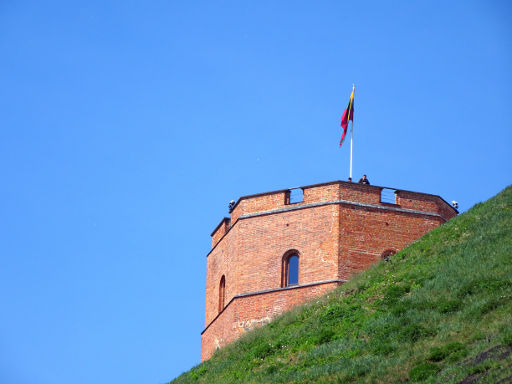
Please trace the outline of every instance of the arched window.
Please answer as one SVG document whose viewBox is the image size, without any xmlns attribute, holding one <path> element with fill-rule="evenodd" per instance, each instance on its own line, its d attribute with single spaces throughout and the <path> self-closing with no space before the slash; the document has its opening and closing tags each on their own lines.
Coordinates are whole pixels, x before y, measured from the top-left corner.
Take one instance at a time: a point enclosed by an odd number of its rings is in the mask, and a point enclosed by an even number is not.
<svg viewBox="0 0 512 384">
<path fill-rule="evenodd" d="M 296 285 L 298 285 L 299 281 L 299 256 L 297 251 L 288 251 L 283 258 L 282 283 L 282 287 L 286 287 Z"/>
<path fill-rule="evenodd" d="M 225 302 L 225 277 L 224 274 L 221 278 L 219 286 L 219 301 L 218 310 L 219 314 L 224 308 Z"/>
<path fill-rule="evenodd" d="M 392 249 L 387 249 L 381 254 L 381 258 L 385 261 L 389 261 L 389 257 L 390 257 L 395 254 L 396 254 L 396 250 Z"/>
</svg>

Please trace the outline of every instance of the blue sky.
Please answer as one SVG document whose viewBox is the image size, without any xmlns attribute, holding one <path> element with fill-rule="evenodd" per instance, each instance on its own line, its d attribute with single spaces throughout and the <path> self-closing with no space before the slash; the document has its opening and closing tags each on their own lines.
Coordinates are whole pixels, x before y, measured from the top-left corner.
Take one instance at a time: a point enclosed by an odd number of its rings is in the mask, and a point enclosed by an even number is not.
<svg viewBox="0 0 512 384">
<path fill-rule="evenodd" d="M 348 178 L 349 142 L 339 149 L 340 118 L 355 82 L 354 178 L 366 173 L 373 184 L 437 194 L 450 201 L 459 200 L 461 212 L 490 197 L 511 183 L 512 7 L 508 1 L 456 1 L 440 3 L 421 1 L 372 2 L 168 1 L 43 2 L 6 0 L 0 3 L 0 297 L 0 382 L 8 384 L 113 383 L 164 383 L 200 361 L 200 333 L 204 326 L 205 257 L 210 248 L 210 233 L 227 212 L 227 202 L 242 195 Z"/>
</svg>

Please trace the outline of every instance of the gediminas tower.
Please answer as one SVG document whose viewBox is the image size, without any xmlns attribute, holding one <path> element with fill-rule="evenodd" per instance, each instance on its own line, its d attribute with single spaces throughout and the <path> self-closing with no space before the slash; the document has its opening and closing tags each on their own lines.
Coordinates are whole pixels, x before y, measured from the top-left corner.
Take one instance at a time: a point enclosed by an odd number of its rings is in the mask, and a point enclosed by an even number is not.
<svg viewBox="0 0 512 384">
<path fill-rule="evenodd" d="M 207 256 L 205 328 L 202 334 L 201 361 L 210 358 L 214 351 L 236 339 L 247 330 L 266 324 L 275 316 L 316 296 L 324 294 L 348 280 L 350 276 L 365 269 L 382 258 L 386 258 L 456 215 L 457 211 L 439 196 L 340 181 L 325 183 L 240 197 L 228 218 L 224 218 L 212 233 L 212 249 Z"/>
</svg>

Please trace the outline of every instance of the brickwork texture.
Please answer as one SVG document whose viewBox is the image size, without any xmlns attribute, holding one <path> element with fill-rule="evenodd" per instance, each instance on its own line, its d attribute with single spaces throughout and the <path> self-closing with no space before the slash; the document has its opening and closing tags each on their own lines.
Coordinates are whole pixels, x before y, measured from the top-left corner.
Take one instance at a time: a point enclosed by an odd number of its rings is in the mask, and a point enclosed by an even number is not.
<svg viewBox="0 0 512 384">
<path fill-rule="evenodd" d="M 229 218 L 224 218 L 212 233 L 212 249 L 207 256 L 207 269 L 205 315 L 205 328 L 202 333 L 201 360 L 209 359 L 215 350 L 231 342 L 248 330 L 264 325 L 277 315 L 297 305 L 329 291 L 387 255 L 397 252 L 429 231 L 455 216 L 458 212 L 439 196 L 395 189 L 395 203 L 381 202 L 381 187 L 337 181 L 303 187 L 303 201 L 290 203 L 290 190 L 283 190 L 241 197 L 235 205 Z M 291 254 L 299 255 L 298 284 L 288 288 L 283 280 L 286 257 Z M 226 283 L 221 287 L 222 277 Z"/>
</svg>

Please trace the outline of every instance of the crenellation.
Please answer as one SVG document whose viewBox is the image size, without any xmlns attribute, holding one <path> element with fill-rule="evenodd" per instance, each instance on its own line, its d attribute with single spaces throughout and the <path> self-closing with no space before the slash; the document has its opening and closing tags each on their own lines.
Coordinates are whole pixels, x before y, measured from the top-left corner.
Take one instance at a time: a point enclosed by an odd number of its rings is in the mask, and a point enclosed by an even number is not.
<svg viewBox="0 0 512 384">
<path fill-rule="evenodd" d="M 265 324 L 278 314 L 336 287 L 352 276 L 392 253 L 397 251 L 457 214 L 455 210 L 438 196 L 398 190 L 396 204 L 381 203 L 381 187 L 339 181 L 301 187 L 303 191 L 302 200 L 289 205 L 287 199 L 289 189 L 241 197 L 235 205 L 230 218 L 224 218 L 212 234 L 212 249 L 208 255 L 205 309 L 205 329 L 202 334 L 202 360 L 208 359 L 217 347 L 221 347 L 234 340 L 248 330 Z M 298 255 L 298 285 L 286 286 L 283 273 L 287 265 L 286 257 L 292 250 Z M 221 293 L 225 304 L 222 309 L 219 305 Z M 223 275 L 225 279 L 225 287 L 219 287 Z"/>
<path fill-rule="evenodd" d="M 211 235 L 212 239 L 212 249 L 216 245 L 229 230 L 230 228 L 230 219 L 226 217 L 224 217 L 219 224 L 214 230 Z"/>
</svg>

